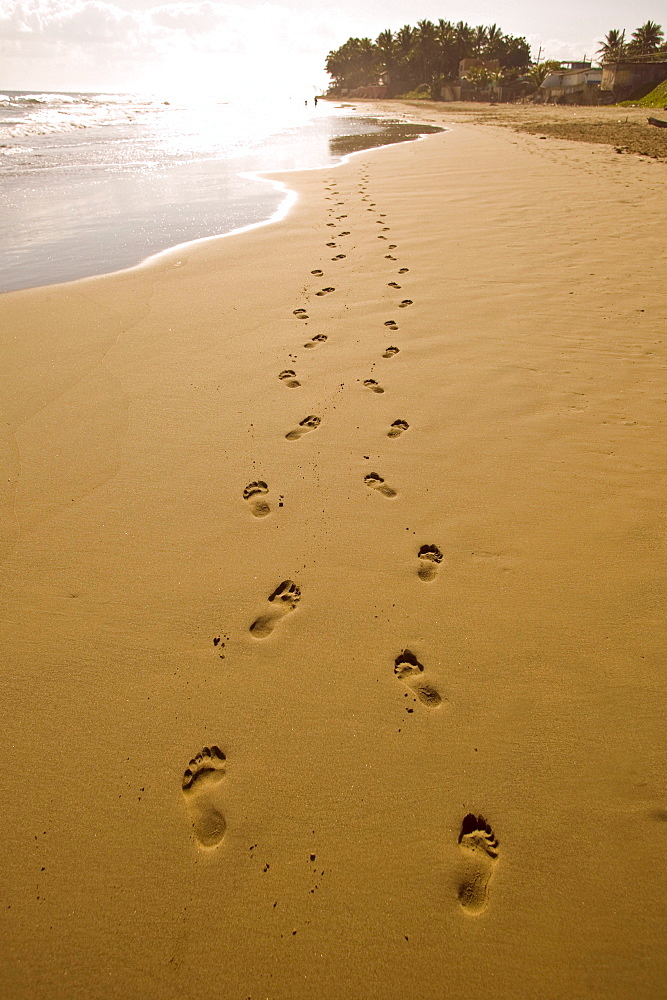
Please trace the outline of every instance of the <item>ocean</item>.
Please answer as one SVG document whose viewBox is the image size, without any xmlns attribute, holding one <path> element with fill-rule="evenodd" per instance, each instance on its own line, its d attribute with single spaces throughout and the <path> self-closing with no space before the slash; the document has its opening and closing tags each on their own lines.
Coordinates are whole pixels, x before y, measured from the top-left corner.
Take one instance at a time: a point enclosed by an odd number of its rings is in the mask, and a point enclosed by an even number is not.
<svg viewBox="0 0 667 1000">
<path fill-rule="evenodd" d="M 0 93 L 0 292 L 48 284 L 116 271 L 139 263 L 151 255 L 180 244 L 261 224 L 278 216 L 288 203 L 286 189 L 252 175 L 257 173 L 324 167 L 357 150 L 415 138 L 437 128 L 409 123 L 409 117 L 377 118 L 351 106 L 327 101 L 266 101 L 246 105 L 210 99 L 197 104 L 168 102 L 132 95 L 14 92 Z"/>
</svg>

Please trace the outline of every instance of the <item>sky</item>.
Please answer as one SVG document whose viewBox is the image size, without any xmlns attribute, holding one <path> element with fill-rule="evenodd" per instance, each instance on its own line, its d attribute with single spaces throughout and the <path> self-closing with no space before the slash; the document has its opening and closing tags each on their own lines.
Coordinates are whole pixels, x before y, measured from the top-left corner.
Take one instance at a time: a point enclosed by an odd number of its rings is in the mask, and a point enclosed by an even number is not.
<svg viewBox="0 0 667 1000">
<path fill-rule="evenodd" d="M 0 0 L 0 90 L 143 92 L 165 96 L 215 96 L 230 98 L 270 95 L 309 95 L 326 88 L 328 78 L 322 67 L 328 51 L 341 45 L 349 36 L 376 38 L 380 31 L 425 19 L 462 20 L 474 25 L 496 23 L 506 33 L 527 37 L 535 60 L 541 47 L 542 58 L 577 59 L 593 56 L 607 30 L 625 28 L 627 34 L 650 18 L 667 28 L 667 0 L 560 0 L 556 4 L 540 0 L 450 0 L 338 0 L 335 5 L 322 0 L 285 0 L 279 3 L 245 0 L 229 3 L 216 0 L 178 0 L 166 3 L 153 0 Z"/>
</svg>

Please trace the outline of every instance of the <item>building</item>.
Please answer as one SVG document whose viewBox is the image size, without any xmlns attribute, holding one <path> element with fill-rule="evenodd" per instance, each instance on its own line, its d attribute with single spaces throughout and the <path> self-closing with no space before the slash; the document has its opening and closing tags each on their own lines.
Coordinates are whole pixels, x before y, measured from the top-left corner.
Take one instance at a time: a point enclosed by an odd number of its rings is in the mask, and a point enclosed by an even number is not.
<svg viewBox="0 0 667 1000">
<path fill-rule="evenodd" d="M 615 102 L 626 100 L 644 88 L 647 93 L 660 83 L 667 79 L 667 56 L 661 53 L 654 56 L 639 56 L 603 64 L 602 71 L 601 89 L 602 93 Z"/>
<path fill-rule="evenodd" d="M 540 85 L 539 92 L 541 101 L 545 103 L 583 104 L 598 104 L 600 99 L 600 89 L 603 70 L 599 67 L 591 67 L 591 63 L 570 63 L 564 65 L 572 68 L 564 68 L 551 72 Z"/>
</svg>

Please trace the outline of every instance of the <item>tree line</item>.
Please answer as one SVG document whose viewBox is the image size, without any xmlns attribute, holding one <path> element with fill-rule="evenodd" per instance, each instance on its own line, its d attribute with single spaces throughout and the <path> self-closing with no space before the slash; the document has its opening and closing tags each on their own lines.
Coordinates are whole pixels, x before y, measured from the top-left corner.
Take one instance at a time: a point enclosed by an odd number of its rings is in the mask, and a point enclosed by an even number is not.
<svg viewBox="0 0 667 1000">
<path fill-rule="evenodd" d="M 485 80 L 478 80 L 474 68 L 469 73 L 471 84 L 509 83 L 521 77 L 528 77 L 533 85 L 537 87 L 548 71 L 559 66 L 557 62 L 532 64 L 530 47 L 525 38 L 504 34 L 497 24 L 473 26 L 461 21 L 455 24 L 441 19 L 437 23 L 427 20 L 419 21 L 416 26 L 405 25 L 396 32 L 385 30 L 374 41 L 369 38 L 350 38 L 340 47 L 329 52 L 324 66 L 332 80 L 331 91 L 376 85 L 381 77 L 387 86 L 389 97 L 420 89 L 438 100 L 442 84 L 458 79 L 460 60 L 467 58 L 477 58 L 487 62 L 498 60 L 499 68 L 492 81 L 486 71 L 480 71 Z M 632 33 L 631 39 L 626 43 L 625 33 L 614 29 L 608 32 L 598 52 L 602 62 L 638 55 L 646 55 L 666 49 L 662 27 L 654 22 L 648 21 Z"/>
<path fill-rule="evenodd" d="M 661 25 L 649 20 L 645 24 L 636 29 L 632 34 L 630 40 L 626 42 L 624 30 L 611 29 L 604 38 L 597 53 L 603 62 L 619 61 L 627 57 L 646 55 L 661 51 L 667 52 L 667 47 L 664 43 L 664 33 Z"/>
<path fill-rule="evenodd" d="M 415 27 L 406 24 L 396 32 L 385 30 L 373 41 L 369 38 L 350 38 L 339 48 L 328 53 L 325 67 L 332 79 L 332 90 L 349 89 L 376 84 L 381 76 L 386 80 L 390 95 L 404 93 L 425 85 L 434 98 L 438 96 L 442 82 L 457 79 L 460 59 L 480 58 L 486 61 L 498 60 L 504 76 L 514 78 L 530 65 L 530 47 L 525 38 L 507 35 L 496 25 L 474 27 L 462 22 L 455 24 L 441 19 L 436 23 L 426 20 L 419 21 Z"/>
</svg>

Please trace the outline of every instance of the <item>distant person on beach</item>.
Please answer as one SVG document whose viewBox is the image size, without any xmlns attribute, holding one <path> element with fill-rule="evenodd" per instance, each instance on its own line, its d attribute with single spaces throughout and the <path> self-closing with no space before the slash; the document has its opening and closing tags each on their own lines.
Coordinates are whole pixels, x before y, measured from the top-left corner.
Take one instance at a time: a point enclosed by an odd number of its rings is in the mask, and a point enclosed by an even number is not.
<svg viewBox="0 0 667 1000">
<path fill-rule="evenodd" d="M 314 104 L 316 107 L 318 103 L 318 99 L 317 96 L 315 97 L 314 98 Z"/>
</svg>

